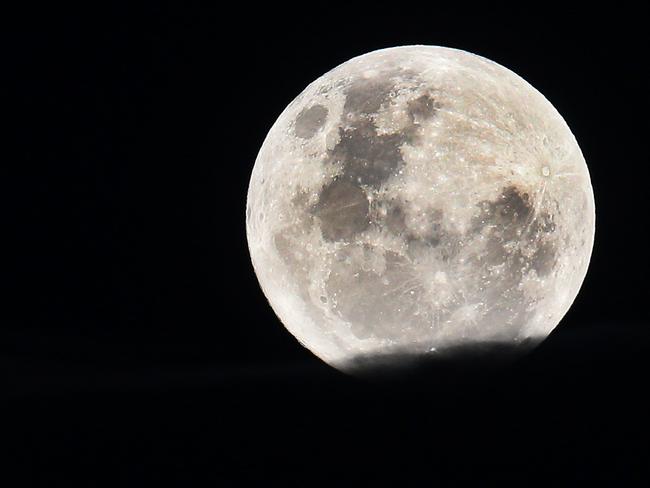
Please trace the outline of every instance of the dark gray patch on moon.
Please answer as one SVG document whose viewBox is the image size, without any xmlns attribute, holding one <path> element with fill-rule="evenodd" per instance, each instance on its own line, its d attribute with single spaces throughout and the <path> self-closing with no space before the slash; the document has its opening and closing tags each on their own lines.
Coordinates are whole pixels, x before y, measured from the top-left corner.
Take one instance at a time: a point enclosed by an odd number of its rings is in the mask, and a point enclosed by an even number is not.
<svg viewBox="0 0 650 488">
<path fill-rule="evenodd" d="M 515 186 L 510 186 L 503 189 L 499 197 L 493 201 L 483 201 L 478 204 L 479 208 L 479 214 L 474 220 L 474 231 L 479 232 L 486 226 L 491 227 L 491 234 L 498 234 L 498 240 L 502 242 L 512 241 L 518 239 L 521 235 L 527 224 L 529 224 L 534 211 L 534 206 L 528 194 L 519 190 Z"/>
<path fill-rule="evenodd" d="M 439 106 L 431 96 L 425 94 L 408 102 L 407 104 L 409 116 L 412 122 L 417 124 L 434 116 L 439 107 Z"/>
<path fill-rule="evenodd" d="M 539 276 L 546 276 L 551 273 L 555 266 L 557 259 L 556 257 L 557 251 L 555 247 L 552 243 L 547 241 L 540 244 L 532 258 L 530 264 L 532 269 L 534 269 Z"/>
<path fill-rule="evenodd" d="M 534 209 L 529 197 L 528 193 L 520 192 L 515 186 L 511 186 L 504 189 L 499 199 L 491 205 L 492 222 L 497 222 L 504 230 L 504 237 L 511 239 L 518 235 L 518 231 L 528 223 Z"/>
<path fill-rule="evenodd" d="M 342 177 L 358 184 L 377 187 L 397 172 L 404 162 L 401 154 L 400 147 L 403 142 L 403 136 L 398 133 L 378 135 L 376 128 L 372 122 L 363 120 L 357 122 L 348 128 L 340 129 L 340 140 L 330 153 L 330 160 L 335 163 L 342 164 L 343 170 Z"/>
<path fill-rule="evenodd" d="M 347 240 L 366 229 L 369 225 L 369 201 L 364 190 L 348 181 L 341 179 L 336 179 L 322 189 L 319 199 L 312 211 L 320 221 L 321 232 L 326 240 L 334 241 Z"/>
<path fill-rule="evenodd" d="M 390 233 L 399 237 L 403 236 L 407 231 L 407 227 L 405 219 L 406 216 L 402 207 L 398 202 L 382 202 L 380 205 L 384 206 L 385 215 L 382 219 L 378 219 L 380 227 L 385 229 Z"/>
<path fill-rule="evenodd" d="M 304 139 L 308 139 L 314 136 L 323 125 L 327 119 L 328 109 L 321 105 L 316 105 L 302 110 L 295 120 L 294 131 L 296 136 Z"/>
<path fill-rule="evenodd" d="M 535 270 L 539 276 L 548 276 L 553 270 L 557 262 L 558 249 L 555 240 L 550 236 L 555 232 L 556 228 L 552 215 L 546 212 L 541 212 L 531 224 L 526 237 L 529 245 L 536 246 L 537 248 L 530 261 L 530 267 Z"/>
<path fill-rule="evenodd" d="M 357 115 L 361 114 L 367 115 L 376 113 L 387 100 L 395 84 L 389 77 L 382 75 L 371 78 L 359 78 L 354 80 L 346 90 L 346 99 L 344 105 L 344 109 L 348 114 Z"/>
</svg>

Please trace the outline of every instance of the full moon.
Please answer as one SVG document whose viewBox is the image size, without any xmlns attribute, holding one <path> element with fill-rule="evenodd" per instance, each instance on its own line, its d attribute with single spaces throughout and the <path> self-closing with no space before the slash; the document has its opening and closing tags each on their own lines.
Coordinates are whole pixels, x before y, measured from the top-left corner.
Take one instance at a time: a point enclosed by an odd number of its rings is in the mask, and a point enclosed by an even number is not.
<svg viewBox="0 0 650 488">
<path fill-rule="evenodd" d="M 459 50 L 432 46 L 407 46 L 379 50 L 351 59 L 318 78 L 287 106 L 270 130 L 258 154 L 250 179 L 246 212 L 247 236 L 252 262 L 260 284 L 275 313 L 298 341 L 327 363 L 347 373 L 386 357 L 397 363 L 451 354 L 460 348 L 499 344 L 524 352 L 539 343 L 558 325 L 577 295 L 587 271 L 594 239 L 595 207 L 589 173 L 580 148 L 565 121 L 546 98 L 517 74 L 483 57 Z"/>
</svg>

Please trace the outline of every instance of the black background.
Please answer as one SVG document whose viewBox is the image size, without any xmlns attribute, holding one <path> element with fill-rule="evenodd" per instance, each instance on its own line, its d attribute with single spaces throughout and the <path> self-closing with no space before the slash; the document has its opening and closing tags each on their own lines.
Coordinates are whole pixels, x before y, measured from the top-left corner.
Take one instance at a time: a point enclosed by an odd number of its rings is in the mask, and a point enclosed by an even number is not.
<svg viewBox="0 0 650 488">
<path fill-rule="evenodd" d="M 2 240 L 9 245 L 2 258 L 0 356 L 5 385 L 7 459 L 21 477 L 15 486 L 50 486 L 75 480 L 86 486 L 151 486 L 159 481 L 184 486 L 296 485 L 371 486 L 429 486 L 497 483 L 630 486 L 639 480 L 648 457 L 647 380 L 650 334 L 647 303 L 648 244 L 646 35 L 640 13 L 623 9 L 572 11 L 571 6 L 476 10 L 469 4 L 455 12 L 413 5 L 351 9 L 343 4 L 321 4 L 289 9 L 249 5 L 196 7 L 180 3 L 151 6 L 34 10 L 9 21 L 3 35 L 3 79 L 8 80 L 2 186 Z M 597 205 L 597 234 L 590 270 L 577 301 L 556 330 L 534 353 L 509 368 L 483 375 L 460 362 L 413 381 L 371 383 L 353 379 L 326 366 L 299 345 L 274 316 L 258 286 L 248 255 L 244 217 L 247 183 L 258 150 L 275 118 L 310 81 L 347 59 L 375 49 L 406 44 L 444 45 L 480 54 L 515 71 L 543 93 L 565 118 L 580 144 L 591 173 Z"/>
</svg>

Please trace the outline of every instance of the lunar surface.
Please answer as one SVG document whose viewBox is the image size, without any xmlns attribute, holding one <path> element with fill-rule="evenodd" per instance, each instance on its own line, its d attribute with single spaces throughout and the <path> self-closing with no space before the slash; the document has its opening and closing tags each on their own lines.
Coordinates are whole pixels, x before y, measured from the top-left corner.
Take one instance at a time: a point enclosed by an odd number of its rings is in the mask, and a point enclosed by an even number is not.
<svg viewBox="0 0 650 488">
<path fill-rule="evenodd" d="M 348 372 L 381 357 L 428 358 L 466 345 L 501 344 L 528 350 L 547 336 L 571 306 L 585 277 L 593 245 L 595 218 L 594 200 L 588 169 L 577 142 L 562 117 L 545 97 L 515 73 L 485 58 L 459 50 L 427 46 L 407 46 L 370 52 L 340 65 L 310 84 L 281 114 L 269 132 L 258 155 L 250 180 L 246 213 L 248 243 L 253 265 L 262 289 L 283 325 L 308 349 L 334 367 Z"/>
</svg>

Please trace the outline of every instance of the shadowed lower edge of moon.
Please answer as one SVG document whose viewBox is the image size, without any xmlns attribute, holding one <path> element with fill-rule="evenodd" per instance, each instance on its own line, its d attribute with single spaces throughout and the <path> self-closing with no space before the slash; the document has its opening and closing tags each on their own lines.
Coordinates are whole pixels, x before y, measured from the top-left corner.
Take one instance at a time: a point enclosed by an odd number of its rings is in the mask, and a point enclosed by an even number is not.
<svg viewBox="0 0 650 488">
<path fill-rule="evenodd" d="M 357 378 L 373 381 L 419 381 L 423 379 L 435 378 L 439 380 L 445 380 L 496 373 L 517 363 L 539 344 L 542 340 L 530 338 L 515 344 L 503 341 L 477 341 L 447 346 L 433 353 L 414 353 L 405 349 L 401 351 L 356 355 L 333 365 L 342 372 Z"/>
</svg>

